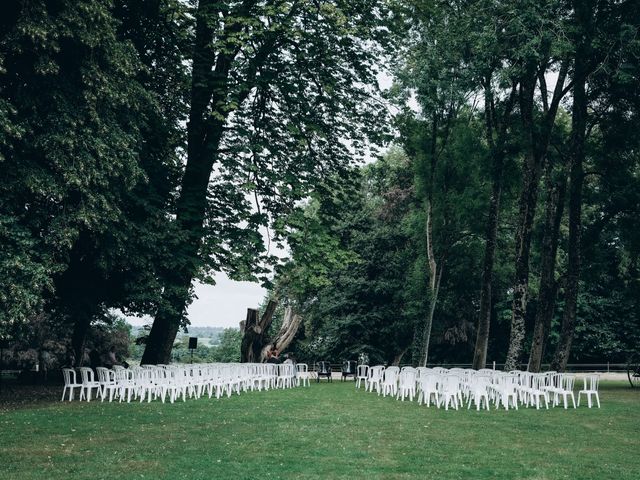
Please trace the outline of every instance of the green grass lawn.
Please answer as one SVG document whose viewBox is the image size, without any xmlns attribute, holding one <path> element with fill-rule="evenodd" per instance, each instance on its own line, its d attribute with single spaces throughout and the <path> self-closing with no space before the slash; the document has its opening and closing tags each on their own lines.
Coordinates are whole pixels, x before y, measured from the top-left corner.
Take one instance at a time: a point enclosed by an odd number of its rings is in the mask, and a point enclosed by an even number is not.
<svg viewBox="0 0 640 480">
<path fill-rule="evenodd" d="M 218 400 L 205 398 L 174 404 L 43 402 L 4 410 L 0 415 L 0 479 L 356 479 L 585 479 L 640 479 L 640 393 L 621 383 L 604 383 L 601 388 L 602 408 L 500 411 L 439 410 L 355 390 L 353 383 L 332 383 L 283 391 L 255 392 Z"/>
</svg>

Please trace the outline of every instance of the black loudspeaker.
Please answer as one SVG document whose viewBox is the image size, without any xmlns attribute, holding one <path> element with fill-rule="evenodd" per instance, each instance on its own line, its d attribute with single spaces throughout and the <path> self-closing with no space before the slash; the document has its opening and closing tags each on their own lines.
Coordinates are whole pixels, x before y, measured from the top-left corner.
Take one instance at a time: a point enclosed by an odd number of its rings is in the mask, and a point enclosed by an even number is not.
<svg viewBox="0 0 640 480">
<path fill-rule="evenodd" d="M 190 337 L 189 339 L 189 343 L 188 348 L 191 349 L 197 349 L 197 337 Z"/>
</svg>

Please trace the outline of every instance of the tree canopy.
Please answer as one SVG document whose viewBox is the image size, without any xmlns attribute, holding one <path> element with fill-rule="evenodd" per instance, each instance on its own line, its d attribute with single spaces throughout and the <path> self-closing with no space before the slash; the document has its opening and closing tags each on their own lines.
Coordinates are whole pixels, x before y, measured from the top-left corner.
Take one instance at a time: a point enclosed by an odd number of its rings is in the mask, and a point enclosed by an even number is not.
<svg viewBox="0 0 640 480">
<path fill-rule="evenodd" d="M 372 361 L 394 363 L 471 362 L 478 369 L 492 359 L 511 368 L 565 368 L 569 361 L 621 360 L 638 345 L 640 169 L 638 124 L 640 109 L 640 7 L 634 1 L 523 1 L 246 0 L 185 2 L 181 0 L 38 0 L 0 5 L 0 339 L 43 344 L 40 332 L 59 327 L 60 341 L 80 362 L 101 331 L 124 331 L 114 311 L 153 318 L 144 341 L 143 363 L 168 362 L 179 328 L 188 328 L 187 308 L 194 297 L 194 281 L 214 283 L 218 273 L 267 285 L 275 324 L 300 358 L 352 358 L 366 353 Z M 223 358 L 238 359 L 239 332 L 226 332 Z M 393 86 L 381 92 L 385 77 Z"/>
</svg>

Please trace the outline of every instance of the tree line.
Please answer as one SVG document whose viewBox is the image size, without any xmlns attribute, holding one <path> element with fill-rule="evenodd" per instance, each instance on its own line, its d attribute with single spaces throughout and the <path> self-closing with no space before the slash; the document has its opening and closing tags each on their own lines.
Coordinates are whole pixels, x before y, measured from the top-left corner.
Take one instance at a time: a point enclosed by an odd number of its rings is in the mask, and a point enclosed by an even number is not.
<svg viewBox="0 0 640 480">
<path fill-rule="evenodd" d="M 624 360 L 626 355 L 638 349 L 639 315 L 638 237 L 635 225 L 639 217 L 638 134 L 640 97 L 638 44 L 639 8 L 635 2 L 567 1 L 519 2 L 410 2 L 403 45 L 394 62 L 395 85 L 388 95 L 397 108 L 395 150 L 359 171 L 358 194 L 347 201 L 320 200 L 308 206 L 306 222 L 299 228 L 305 244 L 297 259 L 294 251 L 291 269 L 310 270 L 299 278 L 280 277 L 299 293 L 298 299 L 305 322 L 297 348 L 307 357 L 354 358 L 364 352 L 377 362 L 423 364 L 452 361 L 483 368 L 490 357 L 509 370 L 519 368 L 564 370 L 570 358 L 579 361 Z M 326 244 L 328 238 L 355 258 L 330 272 L 324 284 L 305 283 L 316 267 L 305 250 L 311 243 L 306 235 Z"/>
<path fill-rule="evenodd" d="M 511 369 L 528 357 L 534 371 L 546 357 L 563 370 L 572 351 L 623 351 L 637 339 L 637 237 L 633 226 L 638 210 L 638 4 L 632 1 L 477 1 L 263 0 L 185 2 L 178 0 L 4 1 L 0 8 L 0 332 L 3 342 L 32 334 L 43 324 L 69 331 L 69 348 L 81 359 L 93 324 L 111 321 L 113 310 L 154 318 L 142 354 L 143 363 L 166 363 L 193 297 L 193 281 L 213 282 L 216 272 L 269 285 L 271 297 L 300 325 L 293 346 L 303 355 L 366 353 L 383 361 L 425 364 L 433 359 L 472 358 L 476 367 L 502 355 Z M 390 142 L 393 146 L 382 158 L 362 168 L 356 165 Z M 393 86 L 382 95 L 377 83 L 383 70 L 393 71 Z M 288 249 L 284 262 L 274 252 L 274 246 Z"/>
<path fill-rule="evenodd" d="M 334 177 L 341 177 L 366 143 L 378 144 L 385 131 L 377 123 L 385 114 L 373 87 L 381 52 L 389 42 L 389 30 L 383 27 L 390 15 L 387 5 L 376 0 L 332 1 L 278 1 L 82 0 L 4 1 L 0 7 L 0 208 L 0 326 L 4 342 L 34 330 L 34 318 L 42 313 L 53 326 L 70 327 L 70 346 L 81 359 L 91 325 L 106 319 L 114 308 L 131 315 L 150 315 L 153 319 L 142 359 L 147 364 L 168 362 L 177 331 L 188 324 L 186 308 L 193 299 L 193 281 L 212 282 L 215 273 L 226 272 L 231 278 L 266 282 L 277 257 L 269 247 L 286 241 L 289 219 L 312 190 L 330 189 Z"/>
</svg>

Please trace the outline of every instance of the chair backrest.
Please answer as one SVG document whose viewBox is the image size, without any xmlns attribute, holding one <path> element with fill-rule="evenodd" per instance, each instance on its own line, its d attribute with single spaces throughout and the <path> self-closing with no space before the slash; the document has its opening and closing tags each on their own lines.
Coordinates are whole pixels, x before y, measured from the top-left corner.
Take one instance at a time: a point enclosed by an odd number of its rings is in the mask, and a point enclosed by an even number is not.
<svg viewBox="0 0 640 480">
<path fill-rule="evenodd" d="M 595 374 L 589 374 L 591 375 L 586 375 L 584 378 L 584 390 L 596 391 L 598 390 L 599 380 L 599 375 Z"/>
<path fill-rule="evenodd" d="M 80 367 L 81 379 L 83 384 L 88 384 L 86 383 L 94 382 L 95 379 L 93 370 L 89 367 Z"/>
<path fill-rule="evenodd" d="M 76 378 L 76 373 L 74 369 L 68 368 L 63 368 L 62 370 L 64 381 L 65 386 L 66 386 L 77 383 Z"/>
<path fill-rule="evenodd" d="M 438 375 L 431 373 L 427 373 L 421 375 L 418 381 L 420 385 L 421 390 L 426 391 L 436 391 L 439 381 L 440 383 L 440 378 Z"/>
<path fill-rule="evenodd" d="M 575 375 L 571 374 L 561 374 L 560 386 L 563 390 L 572 391 L 573 389 L 574 384 L 575 380 Z"/>
<path fill-rule="evenodd" d="M 449 374 L 442 377 L 440 382 L 441 390 L 444 392 L 454 392 L 459 390 L 461 383 L 461 378 L 456 375 L 451 375 Z"/>
<path fill-rule="evenodd" d="M 369 378 L 373 381 L 380 381 L 383 377 L 385 369 L 386 368 L 382 365 L 377 365 L 369 368 Z"/>
<path fill-rule="evenodd" d="M 316 369 L 317 373 L 323 375 L 327 375 L 331 373 L 331 366 L 329 362 L 325 361 L 321 361 L 316 364 Z"/>
<path fill-rule="evenodd" d="M 393 384 L 397 383 L 400 372 L 400 371 L 399 367 L 395 367 L 393 366 L 385 369 L 384 374 L 384 383 L 387 384 Z"/>
<path fill-rule="evenodd" d="M 489 375 L 477 374 L 469 377 L 469 385 L 471 389 L 478 388 L 485 388 L 491 384 L 491 378 Z"/>
<path fill-rule="evenodd" d="M 349 374 L 354 374 L 356 369 L 357 363 L 356 361 L 351 361 L 347 360 L 342 362 L 342 373 Z"/>
<path fill-rule="evenodd" d="M 278 365 L 278 375 L 281 377 L 291 377 L 295 376 L 296 368 L 296 366 L 292 363 L 284 363 Z"/>
<path fill-rule="evenodd" d="M 367 365 L 358 365 L 357 370 L 357 377 L 362 378 L 367 378 L 369 371 L 369 366 Z"/>
<path fill-rule="evenodd" d="M 399 382 L 400 386 L 412 387 L 415 386 L 417 378 L 417 373 L 415 369 L 411 368 L 410 369 L 402 370 L 399 376 Z"/>
<path fill-rule="evenodd" d="M 96 371 L 99 383 L 108 383 L 110 379 L 109 378 L 109 371 L 107 368 L 103 367 L 96 367 Z"/>
<path fill-rule="evenodd" d="M 297 372 L 300 373 L 308 373 L 308 365 L 305 363 L 298 363 L 296 366 Z"/>
</svg>

